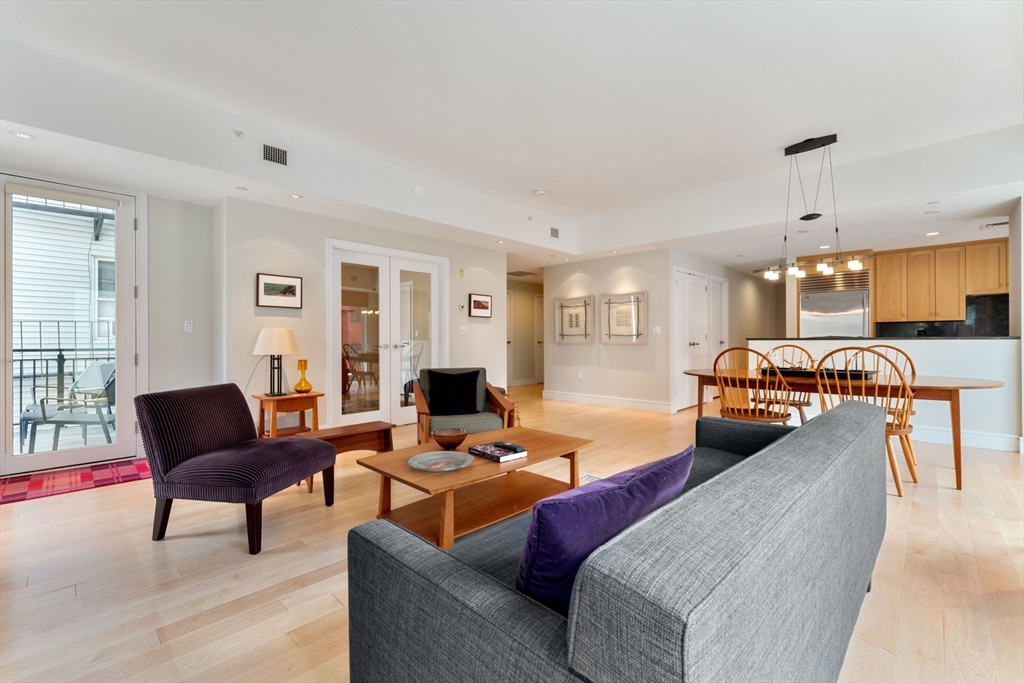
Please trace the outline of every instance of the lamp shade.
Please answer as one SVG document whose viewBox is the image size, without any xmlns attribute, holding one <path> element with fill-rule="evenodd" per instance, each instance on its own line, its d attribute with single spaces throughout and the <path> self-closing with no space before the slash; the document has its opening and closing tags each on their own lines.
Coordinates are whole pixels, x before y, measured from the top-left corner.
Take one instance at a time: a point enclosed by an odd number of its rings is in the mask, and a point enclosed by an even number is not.
<svg viewBox="0 0 1024 683">
<path fill-rule="evenodd" d="M 262 356 L 267 355 L 290 355 L 300 353 L 292 328 L 263 328 L 258 337 L 252 355 Z"/>
</svg>

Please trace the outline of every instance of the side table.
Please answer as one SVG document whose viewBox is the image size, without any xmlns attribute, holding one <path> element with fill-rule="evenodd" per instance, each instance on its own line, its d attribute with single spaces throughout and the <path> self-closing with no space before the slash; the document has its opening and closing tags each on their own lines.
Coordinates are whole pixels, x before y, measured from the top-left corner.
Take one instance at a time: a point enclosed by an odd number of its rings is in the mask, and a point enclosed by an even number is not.
<svg viewBox="0 0 1024 683">
<path fill-rule="evenodd" d="M 264 394 L 253 395 L 259 402 L 258 434 L 260 438 L 284 436 L 288 436 L 319 429 L 318 418 L 318 398 L 325 395 L 321 392 L 312 391 L 304 394 L 292 393 L 280 396 L 271 396 Z M 299 412 L 299 423 L 297 427 L 278 428 L 277 419 L 279 414 Z M 306 410 L 312 410 L 312 427 L 306 425 Z M 266 422 L 269 413 L 269 426 Z"/>
</svg>

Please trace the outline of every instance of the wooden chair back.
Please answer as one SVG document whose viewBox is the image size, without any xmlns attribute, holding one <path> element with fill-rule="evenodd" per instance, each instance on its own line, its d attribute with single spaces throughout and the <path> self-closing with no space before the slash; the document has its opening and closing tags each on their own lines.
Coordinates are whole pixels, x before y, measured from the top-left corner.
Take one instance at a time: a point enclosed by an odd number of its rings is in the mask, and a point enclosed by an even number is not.
<svg viewBox="0 0 1024 683">
<path fill-rule="evenodd" d="M 877 351 L 893 362 L 900 370 L 908 381 L 912 384 L 916 378 L 916 369 L 911 357 L 903 350 L 894 346 L 883 344 L 876 344 L 868 347 L 867 348 Z"/>
<path fill-rule="evenodd" d="M 754 421 L 775 422 L 788 420 L 792 393 L 788 384 L 768 357 L 760 352 L 744 347 L 733 347 L 721 352 L 715 360 L 713 366 L 720 397 L 722 417 Z"/>
<path fill-rule="evenodd" d="M 785 344 L 774 347 L 769 353 L 769 358 L 773 360 L 779 368 L 798 368 L 806 370 L 814 370 L 816 366 L 810 353 L 802 347 L 792 344 Z M 794 403 L 798 402 L 806 404 L 810 404 L 810 392 L 794 392 L 791 399 Z"/>
<path fill-rule="evenodd" d="M 909 381 L 896 363 L 880 351 L 872 348 L 846 347 L 829 352 L 819 361 L 816 371 L 816 378 L 823 412 L 847 400 L 864 401 L 883 408 L 892 421 L 887 427 L 887 431 L 903 429 L 909 426 L 913 403 L 913 395 Z"/>
</svg>

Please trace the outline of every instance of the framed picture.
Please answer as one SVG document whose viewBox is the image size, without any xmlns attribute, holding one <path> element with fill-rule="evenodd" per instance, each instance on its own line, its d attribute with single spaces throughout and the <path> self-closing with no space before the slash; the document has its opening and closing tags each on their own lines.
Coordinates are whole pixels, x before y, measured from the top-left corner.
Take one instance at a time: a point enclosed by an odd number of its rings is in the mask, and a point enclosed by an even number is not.
<svg viewBox="0 0 1024 683">
<path fill-rule="evenodd" d="M 609 344 L 647 344 L 647 292 L 636 292 L 618 295 L 601 295 L 601 342 Z"/>
<path fill-rule="evenodd" d="M 256 306 L 298 309 L 302 309 L 302 278 L 262 273 L 258 273 L 256 277 Z"/>
<path fill-rule="evenodd" d="M 559 344 L 572 344 L 595 343 L 595 322 L 594 295 L 582 297 L 554 299 L 555 313 L 555 341 Z"/>
<path fill-rule="evenodd" d="M 492 318 L 492 295 L 471 294 L 469 296 L 469 317 L 475 317 Z"/>
</svg>

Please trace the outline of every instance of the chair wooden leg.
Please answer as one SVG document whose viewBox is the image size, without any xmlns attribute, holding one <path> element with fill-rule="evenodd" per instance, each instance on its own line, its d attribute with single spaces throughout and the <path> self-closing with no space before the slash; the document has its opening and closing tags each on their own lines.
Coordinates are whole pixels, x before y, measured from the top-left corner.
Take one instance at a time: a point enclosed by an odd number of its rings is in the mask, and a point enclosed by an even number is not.
<svg viewBox="0 0 1024 683">
<path fill-rule="evenodd" d="M 307 477 L 306 481 L 307 487 L 307 491 L 308 493 L 312 493 L 314 484 L 314 478 L 311 474 L 311 476 Z"/>
<path fill-rule="evenodd" d="M 918 478 L 916 470 L 915 461 L 909 442 L 909 438 L 905 435 L 900 435 L 899 438 L 902 450 L 914 483 L 918 483 Z"/>
<path fill-rule="evenodd" d="M 155 508 L 152 541 L 159 541 L 164 539 L 170 515 L 173 499 L 167 499 L 157 498 Z"/>
<path fill-rule="evenodd" d="M 331 466 L 322 471 L 325 505 L 329 507 L 334 505 L 334 466 Z"/>
<path fill-rule="evenodd" d="M 800 421 L 801 425 L 806 424 L 807 419 L 805 411 L 803 406 L 798 406 L 798 410 L 800 417 Z"/>
<path fill-rule="evenodd" d="M 255 504 L 245 504 L 247 528 L 249 550 L 249 554 L 254 555 L 258 554 L 261 550 L 262 512 L 262 501 Z"/>
<path fill-rule="evenodd" d="M 896 489 L 899 497 L 903 496 L 901 477 L 898 466 L 890 440 L 886 435 L 885 440 L 888 457 L 893 476 Z"/>
<path fill-rule="evenodd" d="M 915 465 L 915 467 L 917 463 L 916 458 L 916 452 L 913 444 L 911 435 L 908 434 L 904 437 L 907 443 L 909 449 L 909 453 L 911 458 Z"/>
</svg>

